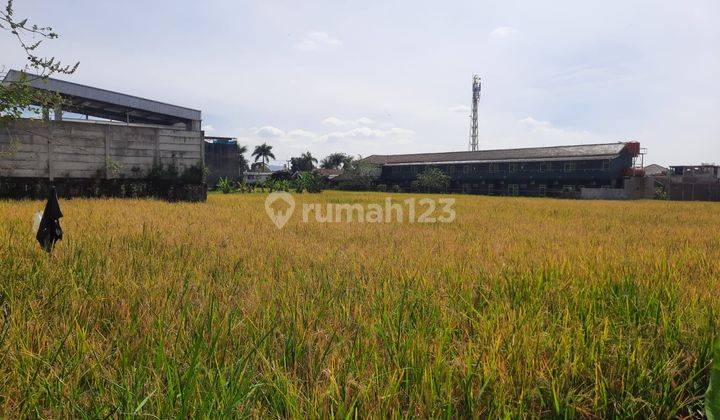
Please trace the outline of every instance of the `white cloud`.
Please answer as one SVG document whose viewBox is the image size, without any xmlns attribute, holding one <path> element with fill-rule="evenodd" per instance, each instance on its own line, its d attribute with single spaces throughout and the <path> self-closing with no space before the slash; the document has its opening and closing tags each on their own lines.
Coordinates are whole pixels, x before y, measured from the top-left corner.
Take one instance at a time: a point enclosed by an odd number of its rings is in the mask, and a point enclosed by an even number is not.
<svg viewBox="0 0 720 420">
<path fill-rule="evenodd" d="M 252 131 L 258 136 L 263 139 L 271 139 L 280 137 L 285 136 L 285 132 L 278 128 L 271 126 L 263 126 Z"/>
<path fill-rule="evenodd" d="M 296 49 L 303 51 L 318 51 L 324 49 L 328 49 L 340 47 L 343 44 L 340 40 L 331 36 L 327 33 L 322 31 L 310 31 L 304 35 L 301 41 L 296 44 Z"/>
<path fill-rule="evenodd" d="M 459 105 L 448 108 L 448 109 L 451 113 L 458 114 L 469 115 L 471 111 L 470 107 L 465 105 Z"/>
<path fill-rule="evenodd" d="M 374 125 L 375 121 L 371 119 L 366 117 L 362 117 L 355 119 L 349 119 L 345 120 L 335 117 L 328 117 L 321 122 L 325 125 L 340 127 L 354 127 Z"/>
<path fill-rule="evenodd" d="M 388 146 L 407 145 L 414 140 L 415 134 L 413 130 L 399 127 L 381 128 L 376 128 L 364 126 L 354 127 L 348 127 L 324 133 L 317 133 L 302 129 L 295 129 L 287 131 L 271 126 L 266 126 L 258 128 L 250 128 L 248 136 L 241 137 L 243 144 L 255 144 L 270 140 L 282 146 L 276 150 L 276 157 L 281 161 L 309 150 L 315 155 L 322 155 L 340 151 L 354 155 L 359 154 L 367 155 L 371 150 L 380 150 Z"/>
<path fill-rule="evenodd" d="M 315 142 L 318 140 L 319 136 L 312 132 L 306 130 L 300 129 L 296 129 L 288 132 L 286 137 L 292 140 L 306 141 Z"/>
<path fill-rule="evenodd" d="M 360 127 L 345 131 L 340 131 L 328 133 L 321 137 L 321 142 L 334 143 L 340 143 L 345 144 L 350 143 L 358 145 L 371 146 L 375 146 L 393 144 L 408 144 L 415 133 L 411 130 L 397 127 L 386 130 L 364 127 Z"/>
<path fill-rule="evenodd" d="M 490 34 L 490 39 L 504 39 L 513 37 L 519 34 L 519 32 L 517 29 L 507 26 L 502 26 L 494 29 Z"/>
<path fill-rule="evenodd" d="M 561 144 L 569 142 L 574 143 L 582 143 L 593 139 L 591 133 L 585 130 L 578 130 L 566 129 L 553 126 L 553 124 L 547 121 L 541 121 L 531 117 L 527 117 L 518 121 L 521 127 L 528 131 L 540 139 L 547 139 L 557 144 Z"/>
<path fill-rule="evenodd" d="M 202 130 L 206 132 L 211 132 L 215 130 L 216 129 L 212 126 L 214 125 L 207 124 L 209 125 L 204 125 L 202 126 Z"/>
</svg>

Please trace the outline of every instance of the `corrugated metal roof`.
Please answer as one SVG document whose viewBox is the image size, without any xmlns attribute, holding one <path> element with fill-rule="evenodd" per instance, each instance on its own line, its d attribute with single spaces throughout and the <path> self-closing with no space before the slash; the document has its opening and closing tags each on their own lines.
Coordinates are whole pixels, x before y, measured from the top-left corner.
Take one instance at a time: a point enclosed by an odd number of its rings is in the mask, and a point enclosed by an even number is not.
<svg viewBox="0 0 720 420">
<path fill-rule="evenodd" d="M 626 146 L 626 143 L 609 143 L 605 144 L 579 145 L 516 149 L 474 151 L 411 154 L 389 155 L 373 155 L 363 159 L 370 163 L 391 165 L 406 164 L 414 164 L 449 163 L 453 162 L 457 163 L 510 162 L 556 160 L 587 160 L 610 159 L 619 155 Z"/>
<path fill-rule="evenodd" d="M 169 123 L 201 120 L 201 111 L 129 95 L 52 78 L 42 78 L 28 74 L 29 83 L 34 88 L 58 93 L 70 101 L 63 106 L 68 111 L 111 119 L 120 119 L 129 113 L 131 121 L 149 123 Z M 21 79 L 22 73 L 15 70 L 10 70 L 5 77 L 4 82 L 13 82 Z"/>
</svg>

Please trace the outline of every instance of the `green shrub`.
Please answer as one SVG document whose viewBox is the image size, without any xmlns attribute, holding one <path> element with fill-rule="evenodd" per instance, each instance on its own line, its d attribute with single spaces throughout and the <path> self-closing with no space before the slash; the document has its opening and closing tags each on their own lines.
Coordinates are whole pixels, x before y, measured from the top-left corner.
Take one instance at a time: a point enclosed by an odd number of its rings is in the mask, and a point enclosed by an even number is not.
<svg viewBox="0 0 720 420">
<path fill-rule="evenodd" d="M 291 185 L 289 181 L 282 179 L 278 180 L 268 179 L 266 185 L 270 192 L 277 191 L 283 191 L 287 192 L 291 189 Z"/>
<path fill-rule="evenodd" d="M 231 181 L 230 181 L 226 178 L 220 178 L 217 185 L 217 189 L 221 191 L 223 194 L 227 194 L 233 192 L 233 186 Z"/>
<path fill-rule="evenodd" d="M 209 171 L 207 167 L 200 163 L 185 168 L 179 178 L 185 183 L 194 184 L 200 184 L 205 182 Z"/>
<path fill-rule="evenodd" d="M 416 179 L 412 183 L 412 189 L 419 192 L 436 193 L 440 193 L 447 192 L 452 178 L 439 169 L 435 168 L 430 168 L 417 175 Z"/>
<path fill-rule="evenodd" d="M 312 172 L 300 172 L 295 181 L 295 191 L 299 193 L 306 191 L 310 193 L 318 193 L 322 192 L 323 188 L 323 183 L 321 177 L 316 174 Z"/>
</svg>

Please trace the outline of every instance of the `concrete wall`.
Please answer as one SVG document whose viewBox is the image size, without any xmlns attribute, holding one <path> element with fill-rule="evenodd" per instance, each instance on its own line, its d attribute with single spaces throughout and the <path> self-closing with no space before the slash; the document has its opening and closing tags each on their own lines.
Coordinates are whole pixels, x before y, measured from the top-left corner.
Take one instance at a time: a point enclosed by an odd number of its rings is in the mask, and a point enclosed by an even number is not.
<svg viewBox="0 0 720 420">
<path fill-rule="evenodd" d="M 655 187 L 654 179 L 649 177 L 635 177 L 624 180 L 624 188 L 581 188 L 580 197 L 583 199 L 622 200 L 637 199 L 653 199 L 655 196 Z"/>
<path fill-rule="evenodd" d="M 0 128 L 0 177 L 51 178 L 142 178 L 147 176 L 154 164 L 175 164 L 181 173 L 184 168 L 203 163 L 203 131 L 191 131 L 163 126 L 72 121 L 60 121 L 20 120 L 5 128 Z"/>
<path fill-rule="evenodd" d="M 665 184 L 668 200 L 694 201 L 720 201 L 720 182 L 706 183 L 669 182 Z"/>
</svg>

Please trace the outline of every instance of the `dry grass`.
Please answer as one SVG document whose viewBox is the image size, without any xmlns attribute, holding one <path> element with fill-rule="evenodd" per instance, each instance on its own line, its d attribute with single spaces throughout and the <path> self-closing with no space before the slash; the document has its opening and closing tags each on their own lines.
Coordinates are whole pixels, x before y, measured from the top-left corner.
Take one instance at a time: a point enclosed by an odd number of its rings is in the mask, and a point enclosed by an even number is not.
<svg viewBox="0 0 720 420">
<path fill-rule="evenodd" d="M 31 216 L 43 205 L 38 202 L 0 202 L 0 417 L 58 417 L 151 415 L 163 418 L 210 415 L 303 417 L 392 416 L 464 416 L 671 417 L 699 413 L 707 380 L 712 338 L 716 333 L 720 308 L 720 204 L 649 202 L 591 202 L 458 196 L 455 224 L 303 224 L 296 218 L 280 232 L 269 221 L 263 209 L 264 195 L 212 195 L 206 204 L 173 204 L 148 200 L 72 200 L 63 202 L 65 237 L 51 259 L 40 250 L 31 235 Z M 302 195 L 301 200 L 381 202 L 382 194 L 326 192 L 319 196 Z"/>
</svg>

